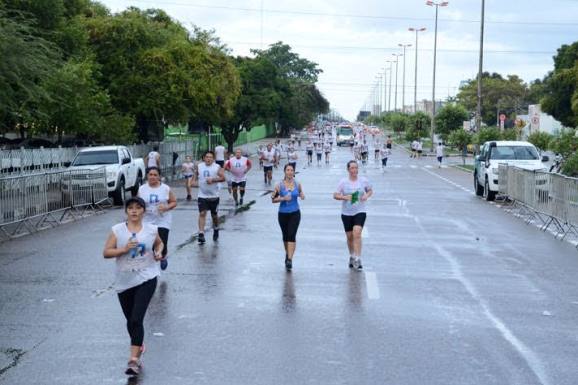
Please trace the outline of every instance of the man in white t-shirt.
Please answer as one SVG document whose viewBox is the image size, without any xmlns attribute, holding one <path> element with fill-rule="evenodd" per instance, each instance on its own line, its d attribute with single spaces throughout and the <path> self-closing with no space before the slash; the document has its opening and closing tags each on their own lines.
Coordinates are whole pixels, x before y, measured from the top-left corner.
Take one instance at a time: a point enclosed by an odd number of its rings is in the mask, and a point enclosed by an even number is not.
<svg viewBox="0 0 578 385">
<path fill-rule="evenodd" d="M 417 140 L 413 140 L 411 143 L 411 153 L 410 158 L 416 158 L 417 156 L 417 148 L 418 142 Z"/>
<path fill-rule="evenodd" d="M 272 179 L 272 175 L 273 167 L 276 163 L 277 159 L 276 156 L 276 152 L 271 143 L 267 144 L 267 148 L 263 151 L 261 155 L 261 159 L 263 162 L 264 178 L 265 184 L 271 185 Z"/>
<path fill-rule="evenodd" d="M 147 168 L 154 167 L 156 167 L 160 169 L 160 154 L 158 151 L 159 148 L 156 144 L 154 147 L 153 145 L 153 150 L 148 153 L 145 157 L 144 162 Z"/>
<path fill-rule="evenodd" d="M 436 154 L 439 165 L 439 168 L 441 168 L 444 154 L 444 146 L 442 142 L 438 142 L 438 144 L 436 148 Z"/>
<path fill-rule="evenodd" d="M 219 165 L 214 162 L 214 153 L 208 150 L 203 156 L 203 162 L 196 165 L 193 184 L 198 186 L 198 207 L 199 211 L 198 226 L 199 230 L 198 241 L 199 245 L 205 243 L 204 229 L 205 231 L 206 214 L 210 210 L 213 224 L 213 241 L 218 240 L 219 234 L 219 220 L 218 216 L 219 194 L 219 189 L 218 184 L 224 181 L 224 171 Z"/>
<path fill-rule="evenodd" d="M 226 151 L 225 147 L 221 144 L 220 144 L 215 147 L 214 155 L 215 153 L 215 163 L 217 163 L 223 169 L 224 165 L 226 157 Z"/>
<path fill-rule="evenodd" d="M 233 198 L 235 202 L 235 206 L 239 205 L 243 205 L 243 199 L 245 194 L 246 180 L 247 180 L 246 176 L 252 166 L 251 160 L 243 156 L 242 155 L 242 150 L 238 147 L 235 152 L 235 156 L 229 159 L 225 164 L 225 170 L 229 171 L 231 175 L 232 189 Z M 238 199 L 237 189 L 240 193 L 240 199 Z"/>
</svg>

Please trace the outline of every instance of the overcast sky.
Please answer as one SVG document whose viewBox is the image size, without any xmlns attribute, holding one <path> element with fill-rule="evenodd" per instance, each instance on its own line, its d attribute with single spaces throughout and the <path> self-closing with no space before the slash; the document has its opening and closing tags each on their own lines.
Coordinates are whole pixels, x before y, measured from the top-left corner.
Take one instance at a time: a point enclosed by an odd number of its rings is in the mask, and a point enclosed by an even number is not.
<svg viewBox="0 0 578 385">
<path fill-rule="evenodd" d="M 204 29 L 212 29 L 232 51 L 233 55 L 248 55 L 251 48 L 266 48 L 270 44 L 279 41 L 289 44 L 299 55 L 317 63 L 323 71 L 317 84 L 334 109 L 352 121 L 363 106 L 370 101 L 369 95 L 379 73 L 390 66 L 386 60 L 394 60 L 392 54 L 402 52 L 398 44 L 413 44 L 406 51 L 405 105 L 413 105 L 415 58 L 415 33 L 408 31 L 409 27 L 425 27 L 427 31 L 419 33 L 417 99 L 432 99 L 432 87 L 435 8 L 427 6 L 423 0 L 296 0 L 292 1 L 278 0 L 99 0 L 115 13 L 132 6 L 143 8 L 160 8 L 186 26 L 196 25 Z M 486 13 L 484 55 L 484 70 L 504 74 L 516 74 L 528 82 L 542 77 L 553 68 L 552 57 L 560 46 L 578 40 L 578 0 L 486 0 Z M 447 7 L 439 8 L 437 58 L 436 100 L 456 95 L 460 81 L 475 77 L 478 67 L 481 8 L 481 0 L 450 0 Z M 403 60 L 401 56 L 398 66 L 398 108 L 402 104 Z M 395 85 L 395 64 L 392 81 Z M 392 109 L 395 91 L 392 89 Z"/>
</svg>

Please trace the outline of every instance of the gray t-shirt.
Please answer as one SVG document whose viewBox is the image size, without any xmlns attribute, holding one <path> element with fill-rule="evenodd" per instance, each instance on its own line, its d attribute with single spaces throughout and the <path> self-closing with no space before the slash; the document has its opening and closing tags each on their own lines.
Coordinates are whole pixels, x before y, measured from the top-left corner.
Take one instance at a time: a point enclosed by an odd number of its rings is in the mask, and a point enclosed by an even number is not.
<svg viewBox="0 0 578 385">
<path fill-rule="evenodd" d="M 214 179 L 218 177 L 220 167 L 217 163 L 213 163 L 208 167 L 204 162 L 200 162 L 197 167 L 198 171 L 198 177 L 199 187 L 198 198 L 219 198 L 219 183 L 215 182 L 211 183 L 212 184 L 207 183 L 207 179 L 210 178 Z"/>
<path fill-rule="evenodd" d="M 351 195 L 358 191 L 359 199 L 364 193 L 368 191 L 372 188 L 370 183 L 366 177 L 358 177 L 356 181 L 352 181 L 347 177 L 340 180 L 337 188 L 337 192 L 343 195 Z M 342 214 L 348 216 L 353 216 L 359 213 L 366 212 L 366 203 L 359 200 L 353 204 L 351 201 L 342 201 Z"/>
</svg>

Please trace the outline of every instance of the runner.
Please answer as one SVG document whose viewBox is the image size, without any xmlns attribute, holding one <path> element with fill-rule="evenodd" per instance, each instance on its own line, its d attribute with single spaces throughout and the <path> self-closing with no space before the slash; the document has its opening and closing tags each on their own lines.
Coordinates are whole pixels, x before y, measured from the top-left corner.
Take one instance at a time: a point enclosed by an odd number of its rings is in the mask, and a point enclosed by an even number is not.
<svg viewBox="0 0 578 385">
<path fill-rule="evenodd" d="M 225 169 L 231 173 L 230 181 L 231 179 L 233 198 L 236 206 L 243 205 L 243 199 L 245 194 L 246 180 L 246 176 L 252 166 L 251 161 L 246 157 L 242 156 L 242 150 L 238 147 L 235 152 L 235 156 L 227 161 L 225 164 Z M 240 200 L 237 191 L 240 190 Z"/>
<path fill-rule="evenodd" d="M 190 183 L 193 176 L 194 163 L 192 161 L 192 157 L 188 155 L 185 158 L 185 162 L 182 163 L 182 167 L 181 172 L 185 181 L 186 192 L 187 192 L 186 200 L 189 201 L 192 199 L 191 192 L 191 187 Z"/>
<path fill-rule="evenodd" d="M 262 155 L 265 149 L 265 145 L 264 147 L 261 143 L 258 147 L 257 153 L 259 160 L 259 168 L 262 169 L 263 169 L 263 162 Z"/>
<path fill-rule="evenodd" d="M 314 147 L 312 142 L 310 141 L 308 141 L 306 145 L 306 151 L 308 159 L 308 165 L 310 165 L 312 164 L 313 154 Z"/>
<path fill-rule="evenodd" d="M 273 148 L 275 152 L 275 156 L 274 167 L 277 169 L 281 158 L 282 150 L 283 152 L 283 147 L 279 140 L 276 140 L 275 144 L 273 147 Z"/>
<path fill-rule="evenodd" d="M 367 164 L 369 148 L 367 144 L 366 140 L 364 140 L 360 147 L 362 163 L 363 165 Z"/>
<path fill-rule="evenodd" d="M 317 164 L 319 166 L 320 166 L 322 159 L 323 150 L 323 146 L 321 142 L 318 142 L 315 147 L 316 152 Z"/>
<path fill-rule="evenodd" d="M 417 156 L 417 147 L 418 143 L 417 140 L 413 140 L 411 143 L 411 153 L 410 158 L 416 158 Z"/>
<path fill-rule="evenodd" d="M 323 146 L 323 150 L 325 154 L 325 163 L 328 164 L 329 164 L 331 151 L 332 151 L 331 144 L 329 141 L 326 141 Z"/>
<path fill-rule="evenodd" d="M 298 198 L 305 199 L 301 184 L 294 179 L 295 171 L 291 164 L 286 164 L 284 168 L 285 175 L 283 180 L 275 186 L 275 190 L 272 196 L 272 203 L 280 203 L 278 217 L 278 221 L 282 231 L 285 253 L 285 267 L 289 272 L 292 268 L 292 261 L 296 246 L 296 235 L 299 225 L 301 216 L 299 207 Z"/>
<path fill-rule="evenodd" d="M 287 154 L 288 160 L 288 164 L 292 165 L 293 169 L 296 170 L 296 165 L 298 158 L 298 154 L 295 148 L 291 148 L 288 152 Z"/>
<path fill-rule="evenodd" d="M 222 169 L 224 166 L 225 161 L 226 157 L 227 152 L 225 148 L 222 144 L 218 144 L 215 148 L 214 150 L 215 158 L 215 163 L 219 165 Z"/>
<path fill-rule="evenodd" d="M 438 144 L 436 148 L 436 154 L 439 165 L 439 168 L 441 168 L 444 155 L 444 147 L 445 147 L 442 142 L 438 142 Z"/>
<path fill-rule="evenodd" d="M 380 156 L 381 142 L 380 134 L 379 134 L 375 136 L 374 137 L 373 143 L 374 149 L 374 160 L 378 160 Z"/>
<path fill-rule="evenodd" d="M 125 204 L 125 212 L 127 216 L 127 221 L 114 225 L 106 241 L 103 253 L 104 258 L 116 258 L 116 277 L 114 285 L 122 310 L 127 321 L 127 328 L 131 341 L 129 361 L 125 373 L 132 376 L 138 375 L 141 367 L 141 356 L 144 351 L 144 329 L 143 322 L 149 303 L 157 286 L 157 278 L 160 274 L 158 261 L 162 259 L 163 244 L 156 226 L 143 222 L 146 208 L 146 204 L 141 198 L 133 197 L 127 200 Z"/>
<path fill-rule="evenodd" d="M 219 192 L 218 183 L 225 181 L 224 175 L 224 171 L 219 165 L 214 162 L 214 153 L 207 150 L 203 156 L 203 162 L 199 163 L 196 168 L 194 178 L 194 183 L 199 187 L 198 194 L 198 206 L 199 210 L 198 227 L 199 232 L 198 237 L 198 243 L 202 245 L 206 242 L 204 235 L 207 211 L 211 212 L 213 227 L 213 241 L 217 241 L 219 236 L 219 220 L 218 216 Z"/>
<path fill-rule="evenodd" d="M 160 168 L 160 154 L 158 151 L 159 148 L 157 145 L 153 146 L 153 150 L 146 155 L 144 159 L 144 163 L 148 169 L 150 167 L 155 167 Z"/>
<path fill-rule="evenodd" d="M 390 134 L 389 136 L 388 134 L 386 144 L 386 148 L 391 150 L 392 148 L 392 142 L 393 142 Z"/>
<path fill-rule="evenodd" d="M 421 159 L 422 154 L 423 150 L 421 139 L 419 139 L 417 140 L 416 149 L 417 155 L 417 159 Z"/>
<path fill-rule="evenodd" d="M 365 202 L 372 196 L 373 192 L 371 185 L 367 178 L 358 176 L 359 168 L 357 162 L 353 160 L 347 163 L 348 177 L 341 179 L 338 185 L 337 190 L 334 194 L 334 199 L 342 201 L 342 214 L 341 216 L 347 240 L 347 244 L 350 256 L 349 263 L 350 268 L 362 269 L 361 252 L 362 245 L 361 236 L 366 217 L 366 213 Z"/>
<path fill-rule="evenodd" d="M 391 151 L 385 144 L 380 150 L 380 154 L 382 166 L 382 170 L 384 171 L 387 164 L 388 158 L 391 153 Z"/>
<path fill-rule="evenodd" d="M 276 152 L 273 148 L 273 144 L 269 143 L 266 148 L 261 155 L 260 159 L 263 161 L 264 181 L 265 184 L 271 185 L 272 177 L 273 167 L 276 162 Z"/>
<path fill-rule="evenodd" d="M 177 205 L 176 197 L 168 185 L 161 182 L 161 177 L 160 170 L 154 166 L 147 169 L 147 182 L 139 187 L 138 196 L 144 200 L 147 206 L 144 218 L 144 222 L 158 227 L 158 233 L 164 245 L 162 254 L 164 258 L 161 261 L 160 266 L 163 271 L 168 267 L 168 261 L 166 257 L 168 249 L 168 238 L 172 220 L 172 214 L 170 210 L 174 209 Z"/>
</svg>

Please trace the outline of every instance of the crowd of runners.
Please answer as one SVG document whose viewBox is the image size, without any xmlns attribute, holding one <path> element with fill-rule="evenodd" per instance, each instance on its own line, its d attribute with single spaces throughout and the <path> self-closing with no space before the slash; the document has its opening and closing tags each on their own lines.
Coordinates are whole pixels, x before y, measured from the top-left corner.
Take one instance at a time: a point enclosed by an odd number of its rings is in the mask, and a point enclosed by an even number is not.
<svg viewBox="0 0 578 385">
<path fill-rule="evenodd" d="M 103 253 L 104 257 L 116 259 L 116 273 L 115 286 L 126 323 L 131 342 L 129 360 L 125 371 L 127 375 L 138 376 L 141 365 L 141 356 L 145 350 L 143 341 L 144 335 L 143 319 L 157 284 L 158 275 L 168 267 L 167 248 L 172 219 L 171 212 L 177 205 L 177 199 L 170 186 L 162 182 L 158 154 L 154 150 L 147 157 L 146 183 L 141 186 L 136 197 L 128 199 L 125 205 L 126 221 L 113 226 L 107 239 Z M 292 270 L 301 216 L 299 200 L 305 199 L 304 187 L 296 178 L 301 152 L 305 155 L 302 168 L 330 164 L 335 138 L 333 128 L 309 129 L 305 137 L 297 136 L 259 146 L 256 156 L 258 166 L 262 171 L 265 190 L 271 191 L 271 202 L 278 205 L 278 221 L 281 231 L 285 257 L 284 264 L 288 272 Z M 212 151 L 206 151 L 197 163 L 188 155 L 181 166 L 186 192 L 185 200 L 192 200 L 193 187 L 197 189 L 198 223 L 197 242 L 202 246 L 206 241 L 207 213 L 210 211 L 213 243 L 219 240 L 219 216 L 220 190 L 226 187 L 236 207 L 243 205 L 247 186 L 247 175 L 253 168 L 253 161 L 239 148 L 229 155 L 223 145 L 219 145 Z M 365 165 L 369 162 L 370 144 L 374 154 L 374 161 L 385 168 L 392 149 L 392 138 L 357 125 L 350 160 L 344 166 L 345 175 L 337 184 L 333 194 L 334 199 L 341 202 L 341 218 L 347 247 L 349 268 L 359 270 L 363 269 L 361 236 L 366 218 L 366 203 L 373 193 L 372 185 L 368 178 L 359 175 L 360 165 Z M 273 185 L 273 171 L 277 168 L 283 168 L 283 178 Z"/>
</svg>

